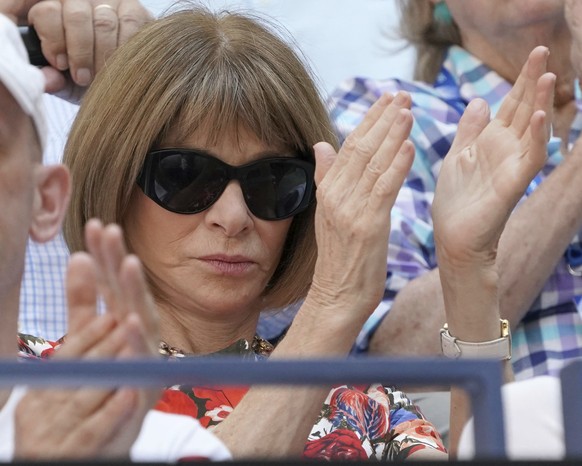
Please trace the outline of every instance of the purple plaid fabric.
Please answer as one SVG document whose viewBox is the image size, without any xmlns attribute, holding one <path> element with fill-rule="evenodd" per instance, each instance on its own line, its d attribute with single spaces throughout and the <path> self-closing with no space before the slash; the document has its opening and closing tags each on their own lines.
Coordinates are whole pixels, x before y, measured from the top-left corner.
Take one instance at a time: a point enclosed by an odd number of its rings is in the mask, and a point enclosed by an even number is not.
<svg viewBox="0 0 582 466">
<path fill-rule="evenodd" d="M 370 337 L 390 308 L 396 293 L 414 278 L 436 267 L 431 208 L 436 181 L 443 158 L 447 153 L 456 131 L 459 119 L 468 102 L 475 97 L 482 97 L 488 102 L 493 114 L 498 110 L 503 97 L 510 89 L 510 84 L 462 48 L 451 47 L 434 86 L 392 79 L 378 80 L 356 78 L 346 81 L 335 90 L 330 99 L 332 117 L 342 138 L 351 132 L 362 119 L 365 113 L 383 92 L 408 91 L 412 97 L 412 110 L 415 120 L 410 138 L 416 147 L 416 157 L 410 174 L 396 202 L 392 215 L 392 229 L 388 259 L 386 287 L 384 300 L 365 325 L 356 343 L 356 352 L 367 351 Z M 582 278 L 571 276 L 566 267 L 566 261 L 562 260 L 519 327 L 513 333 L 513 360 L 517 378 L 524 378 L 541 374 L 554 374 L 568 361 L 582 356 L 582 320 L 577 311 L 575 297 L 582 294 Z M 548 160 L 546 166 L 530 186 L 527 195 L 541 182 L 562 159 L 559 149 L 560 141 L 553 137 L 548 146 Z M 580 133 L 582 109 L 579 104 L 579 112 L 570 135 L 570 142 L 574 141 Z M 571 247 L 579 247 L 577 237 Z"/>
</svg>

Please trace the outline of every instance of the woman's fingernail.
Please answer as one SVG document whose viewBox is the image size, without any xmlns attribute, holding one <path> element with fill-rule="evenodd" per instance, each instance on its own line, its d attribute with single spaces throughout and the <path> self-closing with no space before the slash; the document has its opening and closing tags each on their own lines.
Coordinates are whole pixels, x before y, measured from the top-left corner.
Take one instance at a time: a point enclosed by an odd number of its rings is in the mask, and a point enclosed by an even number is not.
<svg viewBox="0 0 582 466">
<path fill-rule="evenodd" d="M 486 102 L 483 99 L 477 98 L 471 101 L 472 108 L 473 107 L 475 111 L 480 111 L 482 112 L 486 110 L 487 108 Z"/>
<path fill-rule="evenodd" d="M 399 92 L 398 92 L 395 97 L 394 102 L 395 104 L 400 105 L 404 104 L 406 101 L 405 95 L 403 93 Z"/>
<path fill-rule="evenodd" d="M 80 68 L 77 72 L 77 77 L 76 81 L 78 85 L 83 86 L 87 86 L 91 83 L 92 77 L 91 71 L 89 69 L 85 68 Z"/>
<path fill-rule="evenodd" d="M 59 54 L 56 56 L 56 60 L 57 68 L 61 71 L 67 70 L 69 66 L 68 63 L 68 59 L 66 54 Z"/>
</svg>

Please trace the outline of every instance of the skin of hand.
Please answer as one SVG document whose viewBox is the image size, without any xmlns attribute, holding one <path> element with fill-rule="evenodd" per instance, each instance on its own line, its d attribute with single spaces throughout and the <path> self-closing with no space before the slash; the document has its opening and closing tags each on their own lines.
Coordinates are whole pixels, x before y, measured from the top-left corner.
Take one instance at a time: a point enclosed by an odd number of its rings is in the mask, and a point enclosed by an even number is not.
<svg viewBox="0 0 582 466">
<path fill-rule="evenodd" d="M 353 309 L 361 308 L 366 318 L 378 304 L 383 294 L 386 270 L 385 260 L 390 230 L 390 212 L 403 181 L 411 166 L 414 154 L 414 146 L 407 140 L 411 127 L 410 96 L 403 91 L 394 96 L 383 95 L 370 110 L 363 121 L 347 139 L 337 155 L 329 145 L 322 143 L 315 146 L 317 161 L 316 178 L 317 188 L 317 207 L 315 228 L 318 247 L 318 255 L 312 285 L 306 301 L 314 299 L 321 305 L 347 305 Z"/>
<path fill-rule="evenodd" d="M 575 0 L 565 0 L 565 17 L 572 36 L 571 59 L 575 71 L 578 78 L 582 77 L 582 3 Z"/>
<path fill-rule="evenodd" d="M 499 317 L 498 276 L 496 260 L 498 242 L 511 212 L 531 181 L 543 166 L 547 157 L 546 146 L 550 133 L 555 75 L 546 72 L 548 50 L 544 47 L 537 47 L 531 53 L 514 86 L 505 99 L 495 119 L 489 122 L 489 110 L 484 100 L 476 99 L 470 103 L 461 119 L 456 137 L 442 165 L 433 203 L 433 218 L 439 270 L 450 333 L 461 340 L 476 342 L 492 340 L 500 336 Z M 465 394 L 453 388 L 451 402 L 451 454 L 455 453 L 459 435 L 470 411 Z M 510 362 L 503 362 L 506 382 L 512 379 Z"/>
<path fill-rule="evenodd" d="M 273 352 L 269 360 L 288 358 L 339 357 L 347 355 L 360 327 L 379 301 L 385 281 L 385 257 L 390 227 L 390 210 L 399 189 L 413 161 L 414 149 L 407 139 L 412 123 L 409 95 L 401 93 L 394 98 L 389 95 L 382 96 L 338 153 L 327 143 L 315 144 L 317 193 L 316 232 L 319 254 L 311 290 L 286 335 Z M 329 391 L 329 387 L 253 387 L 227 419 L 217 426 L 214 432 L 228 447 L 235 458 L 297 457 L 303 452 L 305 441 Z M 277 451 L 273 451 L 272 445 L 278 445 Z"/>
<path fill-rule="evenodd" d="M 151 13 L 137 0 L 41 0 L 31 6 L 28 15 L 28 23 L 34 26 L 41 41 L 42 52 L 52 66 L 43 68 L 47 82 L 47 92 L 53 93 L 69 101 L 78 102 L 87 88 L 112 52 L 126 41 L 145 24 L 152 19 Z"/>
<path fill-rule="evenodd" d="M 42 0 L 3 0 L 0 6 L 0 13 L 1 13 L 7 16 L 17 24 L 20 25 L 27 25 L 27 17 L 28 13 L 32 6 Z"/>
<path fill-rule="evenodd" d="M 139 260 L 125 252 L 119 227 L 112 225 L 104 227 L 97 221 L 90 221 L 85 229 L 89 253 L 76 253 L 71 258 L 67 274 L 67 298 L 69 305 L 69 333 L 65 341 L 53 357 L 60 360 L 77 358 L 81 359 L 151 357 L 157 355 L 158 332 L 157 315 Z M 17 406 L 15 424 L 15 457 L 29 459 L 127 458 L 129 451 L 139 432 L 144 416 L 159 398 L 159 389 L 122 388 L 94 389 L 89 388 L 30 390 Z M 107 313 L 97 316 L 97 297 L 101 291 L 107 305 Z"/>
</svg>

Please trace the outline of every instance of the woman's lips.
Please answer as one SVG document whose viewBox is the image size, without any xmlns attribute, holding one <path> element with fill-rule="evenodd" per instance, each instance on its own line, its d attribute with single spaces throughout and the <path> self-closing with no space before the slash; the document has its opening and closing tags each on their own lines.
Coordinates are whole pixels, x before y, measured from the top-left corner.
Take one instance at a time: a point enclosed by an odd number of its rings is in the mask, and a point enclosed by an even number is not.
<svg viewBox="0 0 582 466">
<path fill-rule="evenodd" d="M 249 271 L 255 264 L 255 262 L 246 257 L 242 256 L 213 255 L 209 256 L 201 257 L 200 260 L 222 275 L 239 276 L 249 272 Z"/>
</svg>

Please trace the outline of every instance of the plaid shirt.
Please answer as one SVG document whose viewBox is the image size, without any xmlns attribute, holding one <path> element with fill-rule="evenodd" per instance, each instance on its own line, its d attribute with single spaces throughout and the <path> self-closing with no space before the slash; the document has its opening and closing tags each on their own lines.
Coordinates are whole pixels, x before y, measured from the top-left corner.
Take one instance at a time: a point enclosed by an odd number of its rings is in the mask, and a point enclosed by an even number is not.
<svg viewBox="0 0 582 466">
<path fill-rule="evenodd" d="M 455 135 L 459 119 L 469 101 L 476 97 L 485 98 L 494 115 L 511 85 L 481 62 L 460 47 L 451 47 L 434 86 L 394 79 L 377 80 L 357 78 L 346 81 L 331 95 L 331 114 L 342 138 L 351 132 L 362 119 L 365 113 L 383 92 L 408 91 L 412 97 L 412 111 L 415 119 L 410 138 L 416 148 L 416 157 L 409 176 L 397 199 L 392 215 L 392 228 L 387 265 L 387 276 L 384 300 L 368 321 L 358 338 L 356 351 L 366 351 L 371 336 L 389 310 L 396 294 L 412 279 L 437 267 L 431 213 L 436 181 L 443 160 Z M 582 294 L 582 278 L 572 276 L 567 269 L 566 260 L 561 260 L 537 299 L 513 334 L 513 364 L 518 379 L 548 373 L 554 374 L 569 360 L 582 356 L 582 321 L 576 309 L 576 296 Z M 529 187 L 526 196 L 561 162 L 560 139 L 552 138 L 549 143 L 547 164 Z M 570 135 L 570 144 L 577 138 L 582 127 L 582 108 L 578 99 L 578 111 Z M 582 251 L 576 237 L 566 254 L 570 258 L 582 257 Z"/>
</svg>

